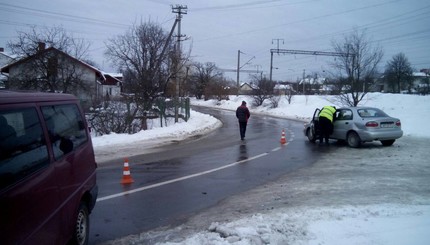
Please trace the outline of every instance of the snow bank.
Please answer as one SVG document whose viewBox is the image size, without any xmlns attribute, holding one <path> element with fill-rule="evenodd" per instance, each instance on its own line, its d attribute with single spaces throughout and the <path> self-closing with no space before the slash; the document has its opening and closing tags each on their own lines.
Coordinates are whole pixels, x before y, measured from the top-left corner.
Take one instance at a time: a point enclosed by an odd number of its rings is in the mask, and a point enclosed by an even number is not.
<svg viewBox="0 0 430 245">
<path fill-rule="evenodd" d="M 400 94 L 368 93 L 363 99 L 359 105 L 379 108 L 386 112 L 390 116 L 399 118 L 402 123 L 402 127 L 405 136 L 430 137 L 430 129 L 427 125 L 430 120 L 430 96 L 424 96 Z M 251 113 L 257 113 L 292 119 L 307 121 L 312 117 L 315 108 L 320 108 L 328 104 L 331 104 L 341 108 L 342 105 L 336 102 L 336 96 L 325 96 L 311 95 L 307 96 L 299 95 L 293 97 L 290 105 L 284 96 L 280 100 L 278 108 L 270 108 L 269 103 L 257 108 L 252 107 L 252 98 L 248 96 L 230 96 L 230 100 L 218 102 L 213 100 L 205 101 L 192 99 L 192 104 L 196 105 L 220 108 L 231 110 L 235 110 L 240 104 L 242 100 L 246 101 L 251 110 Z"/>
</svg>

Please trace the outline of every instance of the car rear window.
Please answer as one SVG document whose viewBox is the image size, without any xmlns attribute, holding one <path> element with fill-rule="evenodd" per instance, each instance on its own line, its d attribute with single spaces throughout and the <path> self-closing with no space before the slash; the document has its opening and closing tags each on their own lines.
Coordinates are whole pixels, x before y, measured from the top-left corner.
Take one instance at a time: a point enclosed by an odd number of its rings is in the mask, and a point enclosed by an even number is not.
<svg viewBox="0 0 430 245">
<path fill-rule="evenodd" d="M 20 180 L 33 173 L 39 169 L 49 164 L 48 152 L 41 125 L 35 108 L 27 108 L 23 109 L 0 111 L 0 189 L 10 185 Z"/>
<path fill-rule="evenodd" d="M 360 117 L 364 118 L 373 117 L 388 117 L 388 115 L 381 110 L 374 108 L 367 108 L 363 109 L 358 109 L 357 111 Z"/>
</svg>

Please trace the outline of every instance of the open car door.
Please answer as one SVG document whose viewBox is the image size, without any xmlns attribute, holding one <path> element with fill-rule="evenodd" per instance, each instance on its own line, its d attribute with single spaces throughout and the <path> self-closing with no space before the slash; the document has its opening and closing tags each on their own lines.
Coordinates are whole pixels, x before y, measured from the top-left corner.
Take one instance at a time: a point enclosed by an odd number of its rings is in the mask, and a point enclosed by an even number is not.
<svg viewBox="0 0 430 245">
<path fill-rule="evenodd" d="M 308 140 L 312 142 L 315 142 L 317 138 L 318 140 L 319 134 L 319 114 L 321 110 L 318 108 L 316 108 L 313 115 L 312 120 L 310 123 L 310 129 L 307 133 Z"/>
</svg>

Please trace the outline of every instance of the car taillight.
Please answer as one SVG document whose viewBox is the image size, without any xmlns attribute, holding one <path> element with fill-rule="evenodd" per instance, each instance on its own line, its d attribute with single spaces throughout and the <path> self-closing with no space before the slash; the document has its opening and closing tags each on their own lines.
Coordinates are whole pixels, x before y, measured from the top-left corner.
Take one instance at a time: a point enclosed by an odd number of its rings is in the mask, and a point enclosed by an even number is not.
<svg viewBox="0 0 430 245">
<path fill-rule="evenodd" d="M 378 123 L 374 121 L 369 121 L 371 122 L 368 122 L 364 125 L 367 127 L 377 127 L 380 125 Z"/>
<path fill-rule="evenodd" d="M 401 127 L 401 121 L 400 120 L 396 122 L 396 126 Z"/>
</svg>

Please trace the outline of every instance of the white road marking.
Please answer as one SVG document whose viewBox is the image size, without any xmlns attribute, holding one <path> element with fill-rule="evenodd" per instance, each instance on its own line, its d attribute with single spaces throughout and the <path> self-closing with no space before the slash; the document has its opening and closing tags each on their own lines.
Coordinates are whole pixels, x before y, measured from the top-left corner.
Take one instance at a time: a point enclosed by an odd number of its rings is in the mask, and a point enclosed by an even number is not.
<svg viewBox="0 0 430 245">
<path fill-rule="evenodd" d="M 266 152 L 246 159 L 228 164 L 221 167 L 216 168 L 201 172 L 186 176 L 166 181 L 151 185 L 138 188 L 131 190 L 110 195 L 103 197 L 97 198 L 97 202 L 103 201 L 119 197 L 128 195 L 134 193 L 143 191 L 154 188 L 173 183 L 200 176 L 208 174 L 228 168 L 235 166 L 239 164 L 247 162 L 256 159 L 257 159 L 265 156 L 269 154 Z M 288 131 L 290 134 L 290 139 L 284 146 L 288 145 L 294 138 L 294 134 L 289 128 Z M 277 147 L 273 149 L 270 151 L 274 152 L 279 150 L 283 148 L 281 147 Z"/>
<path fill-rule="evenodd" d="M 211 173 L 237 165 L 249 161 L 268 155 L 268 153 L 263 153 L 243 160 L 228 164 L 221 167 L 216 168 L 205 171 L 190 175 L 182 177 L 159 183 L 147 186 L 142 187 L 135 189 L 107 196 L 98 198 L 97 201 L 98 202 L 111 199 L 122 196 L 154 188 L 169 184 L 188 179 L 200 176 Z"/>
</svg>

